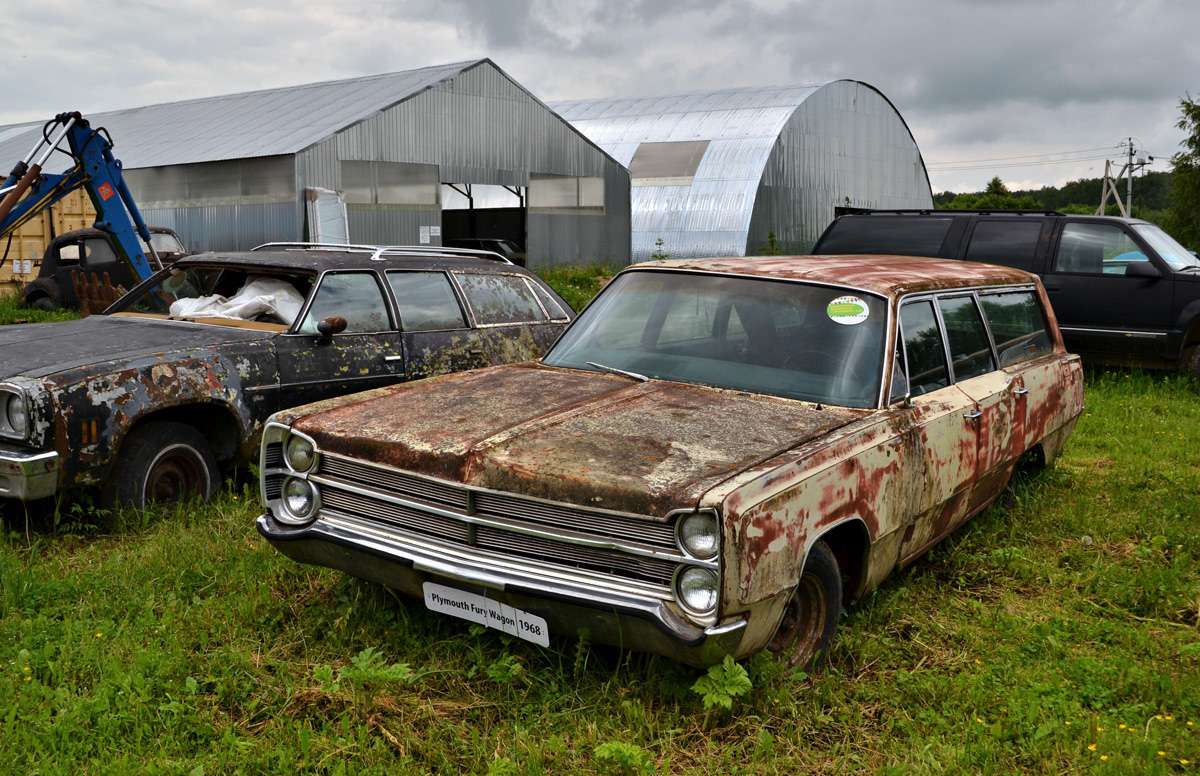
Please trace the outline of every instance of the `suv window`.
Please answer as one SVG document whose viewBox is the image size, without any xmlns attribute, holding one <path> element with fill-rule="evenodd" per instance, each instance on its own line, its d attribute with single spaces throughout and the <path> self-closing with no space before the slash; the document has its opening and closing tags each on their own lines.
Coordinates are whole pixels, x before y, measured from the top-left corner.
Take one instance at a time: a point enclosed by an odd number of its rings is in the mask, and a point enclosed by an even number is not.
<svg viewBox="0 0 1200 776">
<path fill-rule="evenodd" d="M 993 371 L 996 367 L 993 360 L 990 341 L 982 318 L 972 296 L 940 297 L 938 303 L 946 330 L 947 338 L 952 356 L 952 368 L 955 381 L 960 382 Z"/>
<path fill-rule="evenodd" d="M 944 347 L 931 300 L 923 300 L 904 304 L 901 308 L 900 315 L 905 350 L 907 355 L 911 394 L 917 396 L 949 385 L 949 375 L 946 364 Z"/>
<path fill-rule="evenodd" d="M 540 322 L 548 320 L 546 314 L 524 278 L 508 275 L 456 273 L 456 277 L 476 318 L 480 325 Z"/>
<path fill-rule="evenodd" d="M 922 256 L 937 256 L 954 220 L 950 217 L 922 217 L 918 218 L 879 216 L 845 216 L 838 219 L 826 234 L 820 245 L 820 254 L 884 254 Z"/>
<path fill-rule="evenodd" d="M 363 333 L 384 331 L 391 327 L 386 304 L 374 273 L 364 272 L 326 273 L 317 290 L 308 314 L 297 332 L 307 334 L 318 334 L 317 324 L 326 317 L 337 316 L 345 318 L 347 323 L 346 333 Z"/>
<path fill-rule="evenodd" d="M 466 328 L 465 318 L 447 275 L 441 272 L 387 272 L 388 281 L 396 299 L 403 329 L 407 331 L 417 331 Z"/>
<path fill-rule="evenodd" d="M 1023 221 L 1005 220 L 1001 221 L 979 220 L 975 226 L 964 258 L 970 261 L 1001 265 L 1029 271 L 1033 270 L 1033 263 L 1042 229 L 1042 222 L 1038 220 Z"/>
<path fill-rule="evenodd" d="M 1069 223 L 1064 226 L 1054 269 L 1059 272 L 1091 274 L 1124 274 L 1126 266 L 1131 263 L 1148 259 L 1128 234 L 1115 225 L 1096 223 Z"/>
<path fill-rule="evenodd" d="M 981 295 L 979 299 L 994 338 L 1002 367 L 1039 357 L 1050 352 L 1052 345 L 1048 332 L 1048 326 L 1041 307 L 1033 290 Z"/>
</svg>

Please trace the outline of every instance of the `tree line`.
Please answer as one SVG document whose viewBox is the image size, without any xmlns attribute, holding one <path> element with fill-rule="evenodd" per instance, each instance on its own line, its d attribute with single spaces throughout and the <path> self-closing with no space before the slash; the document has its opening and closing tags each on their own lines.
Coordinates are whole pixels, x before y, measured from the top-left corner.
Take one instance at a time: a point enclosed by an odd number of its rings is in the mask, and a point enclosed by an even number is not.
<svg viewBox="0 0 1200 776">
<path fill-rule="evenodd" d="M 1134 178 L 1131 216 L 1157 223 L 1187 247 L 1200 248 L 1200 100 L 1192 101 L 1190 93 L 1180 100 L 1181 117 L 1176 125 L 1188 134 L 1181 144 L 1184 149 L 1171 157 L 1171 172 L 1148 172 Z M 1060 187 L 1010 191 L 997 175 L 979 192 L 959 194 L 945 191 L 934 196 L 934 207 L 941 209 L 1003 209 L 1054 210 L 1067 213 L 1091 214 L 1095 212 L 1103 196 L 1103 178 L 1080 179 Z M 1106 208 L 1107 215 L 1119 215 L 1119 210 L 1114 203 Z M 1117 187 L 1124 198 L 1125 185 Z"/>
</svg>

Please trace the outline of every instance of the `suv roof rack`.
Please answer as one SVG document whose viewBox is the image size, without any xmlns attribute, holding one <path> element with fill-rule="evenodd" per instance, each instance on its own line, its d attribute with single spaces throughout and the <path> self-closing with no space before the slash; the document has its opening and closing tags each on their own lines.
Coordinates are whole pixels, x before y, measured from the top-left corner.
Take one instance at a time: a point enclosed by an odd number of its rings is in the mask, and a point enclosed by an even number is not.
<svg viewBox="0 0 1200 776">
<path fill-rule="evenodd" d="M 1002 215 L 1025 215 L 1066 216 L 1063 212 L 1052 210 L 992 209 L 883 209 L 861 208 L 841 208 L 841 215 L 857 215 L 888 214 L 911 215 L 915 214 L 926 215 L 935 213 L 948 215 L 961 214 Z"/>
<path fill-rule="evenodd" d="M 513 262 L 500 254 L 487 250 L 453 248 L 441 246 L 387 246 L 329 243 L 297 242 L 271 242 L 254 247 L 252 251 L 272 249 L 293 250 L 334 250 L 348 252 L 372 252 L 371 260 L 380 261 L 392 256 L 400 257 L 437 255 L 446 257 L 481 258 L 515 266 Z"/>
</svg>

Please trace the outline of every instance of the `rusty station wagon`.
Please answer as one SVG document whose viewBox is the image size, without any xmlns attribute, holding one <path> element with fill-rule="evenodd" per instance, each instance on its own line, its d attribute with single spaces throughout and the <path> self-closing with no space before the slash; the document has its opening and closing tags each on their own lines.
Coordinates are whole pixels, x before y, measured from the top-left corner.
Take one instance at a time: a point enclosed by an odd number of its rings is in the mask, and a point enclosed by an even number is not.
<svg viewBox="0 0 1200 776">
<path fill-rule="evenodd" d="M 270 244 L 250 252 L 205 254 L 182 258 L 115 302 L 105 313 L 70 322 L 0 327 L 0 497 L 27 501 L 51 496 L 67 488 L 98 485 L 104 505 L 175 501 L 192 494 L 207 498 L 221 481 L 219 467 L 255 459 L 265 419 L 279 409 L 426 376 L 541 356 L 573 316 L 571 309 L 535 275 L 491 254 L 447 249 L 296 244 Z"/>
<path fill-rule="evenodd" d="M 768 649 L 792 665 L 808 665 L 826 651 L 842 609 L 988 505 L 1003 491 L 1019 458 L 1047 463 L 1061 450 L 1079 417 L 1084 402 L 1080 360 L 1066 352 L 1038 279 L 1020 270 L 934 259 L 829 256 L 690 260 L 641 263 L 618 274 L 540 361 L 459 374 L 281 412 L 267 424 L 262 451 L 260 533 L 281 552 L 301 562 L 330 566 L 421 598 L 429 609 L 491 626 L 545 645 L 550 633 L 572 637 L 585 626 L 595 641 L 662 654 L 699 667 Z"/>
</svg>

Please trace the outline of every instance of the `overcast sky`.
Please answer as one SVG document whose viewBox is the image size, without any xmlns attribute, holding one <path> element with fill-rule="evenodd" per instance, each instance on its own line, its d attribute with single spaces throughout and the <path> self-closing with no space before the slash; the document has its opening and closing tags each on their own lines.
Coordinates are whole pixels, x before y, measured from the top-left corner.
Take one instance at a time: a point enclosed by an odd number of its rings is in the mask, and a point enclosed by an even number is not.
<svg viewBox="0 0 1200 776">
<path fill-rule="evenodd" d="M 1200 0 L 819 0 L 367 0 L 35 0 L 0 0 L 0 48 L 4 53 L 0 124 L 47 119 L 66 109 L 90 113 L 186 99 L 381 73 L 487 57 L 543 101 L 853 79 L 875 86 L 894 104 L 914 134 L 936 190 L 976 191 L 997 174 L 1013 189 L 1051 185 L 1103 174 L 1105 158 L 1122 159 L 1121 141 L 1132 136 L 1139 152 L 1157 157 L 1150 170 L 1166 171 L 1180 141 L 1178 100 L 1188 92 L 1200 99 Z"/>
</svg>

